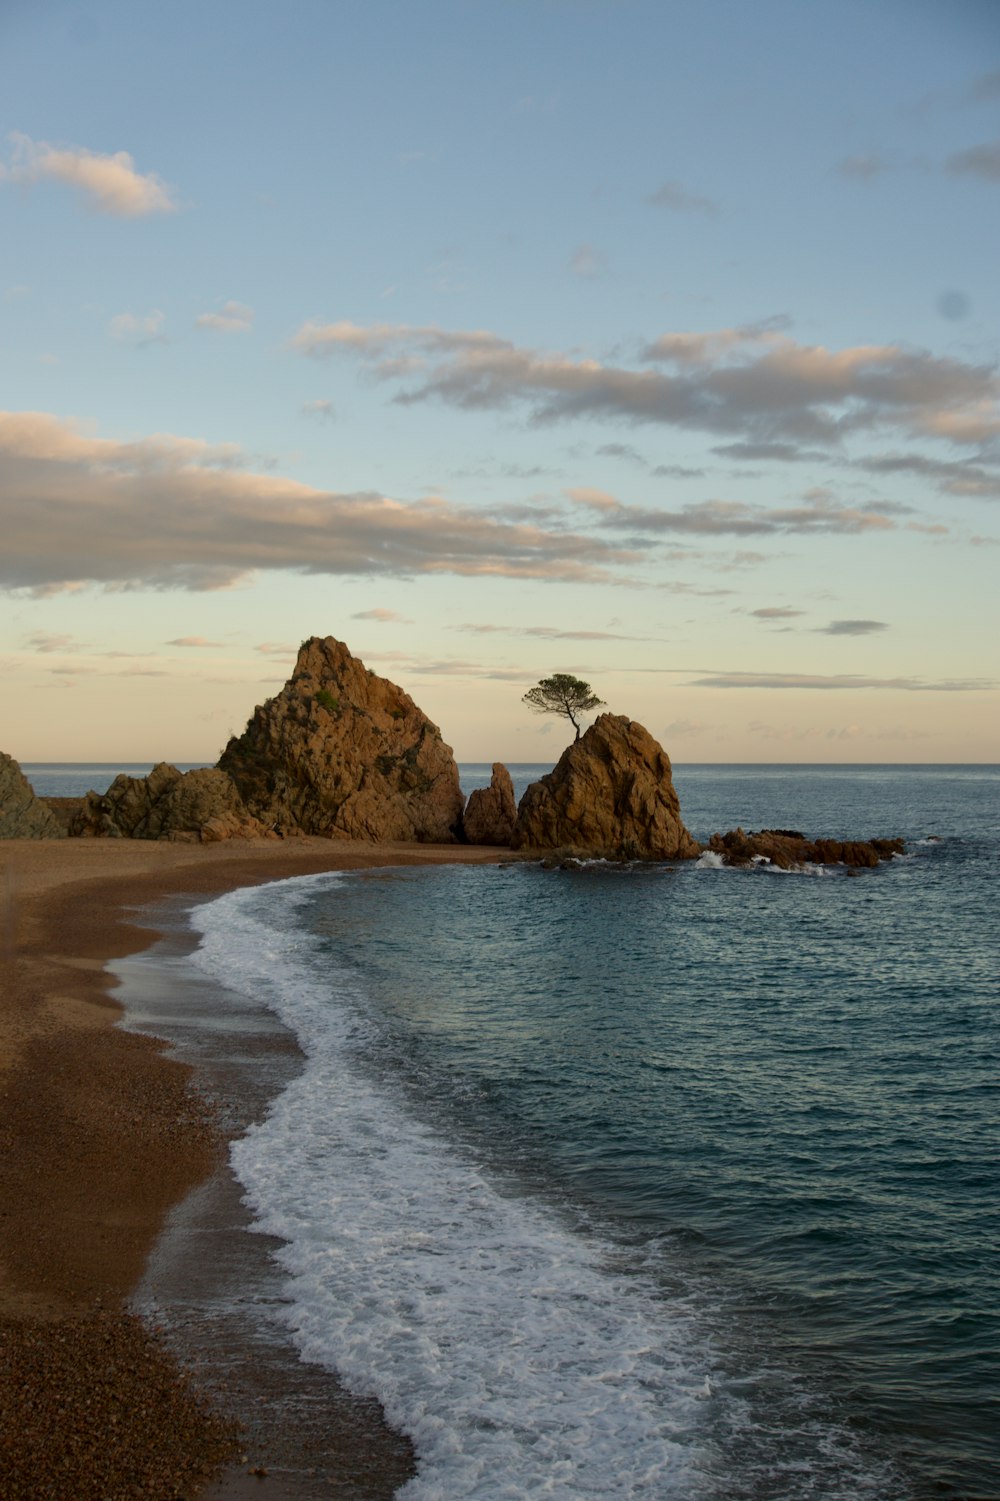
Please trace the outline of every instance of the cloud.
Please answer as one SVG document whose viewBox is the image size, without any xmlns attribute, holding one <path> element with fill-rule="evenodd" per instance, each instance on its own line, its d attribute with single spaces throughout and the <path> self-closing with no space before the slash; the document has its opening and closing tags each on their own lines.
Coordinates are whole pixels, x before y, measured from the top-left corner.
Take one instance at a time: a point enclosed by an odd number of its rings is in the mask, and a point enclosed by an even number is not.
<svg viewBox="0 0 1000 1501">
<path fill-rule="evenodd" d="M 649 640 L 649 637 L 639 637 L 615 633 L 589 630 L 569 630 L 545 626 L 514 626 L 494 624 L 482 624 L 466 623 L 451 629 L 477 634 L 501 634 L 552 640 L 603 641 L 628 641 Z"/>
<path fill-rule="evenodd" d="M 9 138 L 12 144 L 10 166 L 0 165 L 0 179 L 22 184 L 33 184 L 47 179 L 69 184 L 81 192 L 95 211 L 119 217 L 132 218 L 175 211 L 177 206 L 167 185 L 153 173 L 142 174 L 136 171 L 133 157 L 125 151 L 104 155 L 79 147 L 58 147 L 45 142 L 35 142 L 21 132 L 12 132 Z"/>
<path fill-rule="evenodd" d="M 393 610 L 380 607 L 376 607 L 371 609 L 353 614 L 350 618 L 360 620 L 369 620 L 381 623 L 408 623 L 405 618 Z"/>
<path fill-rule="evenodd" d="M 569 261 L 569 269 L 577 276 L 587 279 L 599 276 L 607 269 L 607 263 L 605 255 L 594 247 L 588 244 L 583 244 L 575 250 Z"/>
<path fill-rule="evenodd" d="M 255 315 L 254 310 L 248 306 L 236 301 L 226 301 L 219 312 L 200 314 L 195 321 L 196 326 L 223 333 L 244 332 L 252 329 Z"/>
<path fill-rule="evenodd" d="M 841 619 L 832 621 L 826 626 L 820 629 L 820 633 L 836 636 L 861 636 L 873 634 L 888 629 L 887 623 L 875 620 L 855 619 Z"/>
<path fill-rule="evenodd" d="M 127 312 L 116 315 L 110 320 L 109 329 L 113 338 L 120 342 L 132 344 L 138 347 L 145 347 L 151 344 L 167 342 L 163 330 L 165 315 L 161 310 L 155 309 L 145 315 L 137 315 Z"/>
<path fill-rule="evenodd" d="M 975 146 L 954 154 L 946 162 L 946 171 L 955 175 L 963 175 L 979 177 L 987 181 L 1000 182 L 1000 140 Z"/>
<path fill-rule="evenodd" d="M 65 652 L 78 651 L 83 649 L 75 640 L 73 636 L 65 634 L 53 634 L 42 632 L 37 632 L 28 638 L 27 643 L 32 650 L 45 654 L 57 652 Z"/>
<path fill-rule="evenodd" d="M 714 673 L 693 679 L 690 686 L 718 688 L 853 690 L 893 690 L 919 692 L 959 692 L 982 691 L 995 687 L 995 681 L 984 679 L 951 679 L 932 681 L 911 677 L 879 678 L 853 674 L 826 675 L 737 671 Z"/>
<path fill-rule="evenodd" d="M 675 212 L 699 213 L 716 218 L 720 212 L 719 204 L 710 198 L 692 192 L 676 180 L 666 180 L 646 200 L 651 205 Z"/>
<path fill-rule="evenodd" d="M 895 529 L 896 523 L 889 513 L 892 507 L 871 508 L 840 505 L 825 491 L 809 491 L 798 506 L 767 508 L 737 501 L 710 500 L 687 505 L 678 510 L 643 508 L 625 504 L 606 491 L 578 487 L 567 492 L 572 502 L 601 514 L 601 528 L 621 530 L 636 534 L 676 533 L 707 536 L 728 535 L 744 536 L 788 534 L 838 534 L 851 535 Z"/>
<path fill-rule="evenodd" d="M 637 561 L 639 555 L 603 538 L 582 536 L 560 525 L 507 521 L 433 496 L 405 502 L 374 492 L 339 493 L 243 468 L 232 448 L 160 433 L 131 443 L 94 437 L 47 413 L 0 413 L 0 493 L 3 497 L 0 587 L 31 589 L 41 593 L 86 581 L 119 588 L 158 587 L 197 590 L 231 588 L 256 570 L 289 569 L 317 575 L 392 576 L 446 574 L 568 580 L 615 579 L 617 565 Z"/>
<path fill-rule="evenodd" d="M 806 612 L 786 607 L 762 607 L 749 612 L 752 617 L 764 621 L 785 620 L 800 617 Z"/>
<path fill-rule="evenodd" d="M 787 334 L 782 318 L 751 326 L 660 335 L 642 349 L 637 367 L 603 364 L 596 359 L 524 349 L 486 330 L 449 331 L 433 326 L 304 323 L 290 343 L 294 350 L 315 357 L 350 354 L 376 379 L 400 386 L 393 399 L 403 406 L 433 400 L 461 409 L 480 411 L 525 407 L 534 424 L 581 418 L 619 420 L 717 433 L 753 443 L 820 444 L 835 450 L 849 434 L 886 428 L 966 444 L 1000 434 L 1000 382 L 995 365 L 971 363 L 897 345 L 866 345 L 837 350 L 800 344 Z"/>
<path fill-rule="evenodd" d="M 857 461 L 857 466 L 868 472 L 879 474 L 909 473 L 930 479 L 942 492 L 954 495 L 990 498 L 1000 498 L 1000 472 L 992 472 L 981 464 L 969 461 L 944 461 L 917 454 L 884 454 Z"/>
<path fill-rule="evenodd" d="M 889 163 L 877 153 L 867 153 L 852 156 L 841 160 L 835 169 L 839 175 L 846 178 L 868 182 L 890 170 Z"/>
<path fill-rule="evenodd" d="M 291 643 L 280 643 L 264 642 L 255 646 L 254 650 L 261 654 L 269 656 L 296 657 L 299 647 Z"/>
<path fill-rule="evenodd" d="M 336 421 L 336 414 L 333 402 L 328 399 L 315 399 L 302 404 L 300 411 L 302 415 L 314 418 L 321 423 L 331 423 Z"/>
<path fill-rule="evenodd" d="M 183 648 L 221 648 L 223 643 L 198 636 L 185 636 L 172 639 L 165 644 Z"/>
<path fill-rule="evenodd" d="M 703 735 L 713 727 L 698 719 L 681 718 L 673 721 L 665 727 L 663 738 L 680 738 Z"/>
</svg>

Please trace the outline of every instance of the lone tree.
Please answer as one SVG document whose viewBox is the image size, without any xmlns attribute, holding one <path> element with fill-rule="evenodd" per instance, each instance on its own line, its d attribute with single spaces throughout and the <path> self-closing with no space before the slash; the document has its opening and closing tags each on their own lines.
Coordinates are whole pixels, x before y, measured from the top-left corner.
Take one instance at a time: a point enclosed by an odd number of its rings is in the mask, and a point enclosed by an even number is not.
<svg viewBox="0 0 1000 1501">
<path fill-rule="evenodd" d="M 575 730 L 575 741 L 580 739 L 580 725 L 576 716 L 606 704 L 592 690 L 590 684 L 571 675 L 559 673 L 542 680 L 523 696 L 523 701 L 537 712 L 559 714 L 569 719 Z"/>
</svg>

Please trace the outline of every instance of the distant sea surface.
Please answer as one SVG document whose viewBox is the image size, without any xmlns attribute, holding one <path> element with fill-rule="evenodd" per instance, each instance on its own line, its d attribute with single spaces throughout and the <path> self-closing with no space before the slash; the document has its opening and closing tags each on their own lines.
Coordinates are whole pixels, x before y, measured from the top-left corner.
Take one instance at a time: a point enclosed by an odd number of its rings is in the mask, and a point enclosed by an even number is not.
<svg viewBox="0 0 1000 1501">
<path fill-rule="evenodd" d="M 270 1007 L 297 1036 L 306 1061 L 261 1121 L 233 1145 L 233 1163 L 261 1228 L 280 1239 L 287 1323 L 304 1359 L 335 1369 L 352 1389 L 374 1395 L 416 1446 L 419 1474 L 398 1493 L 408 1501 L 541 1496 L 736 1501 L 919 1501 L 1000 1497 L 1000 768 L 980 766 L 679 766 L 674 773 L 685 822 L 701 840 L 718 828 L 783 826 L 831 836 L 905 835 L 909 853 L 872 872 L 723 870 L 709 857 L 680 865 L 543 870 L 538 864 L 400 869 L 309 877 L 231 893 L 194 910 L 202 945 L 184 962 L 226 988 L 230 1003 Z M 93 768 L 60 768 L 62 796 L 96 784 Z M 461 767 L 464 790 L 489 782 L 489 766 Z M 513 767 L 518 790 L 548 767 Z"/>
</svg>

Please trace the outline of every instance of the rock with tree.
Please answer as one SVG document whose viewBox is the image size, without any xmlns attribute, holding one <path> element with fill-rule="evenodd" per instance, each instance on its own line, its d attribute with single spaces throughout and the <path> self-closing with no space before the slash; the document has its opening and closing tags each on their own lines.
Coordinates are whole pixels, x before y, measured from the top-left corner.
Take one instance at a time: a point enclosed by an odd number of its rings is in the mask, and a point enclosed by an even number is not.
<svg viewBox="0 0 1000 1501">
<path fill-rule="evenodd" d="M 475 790 L 470 794 L 464 813 L 464 834 L 468 843 L 478 845 L 509 846 L 517 816 L 517 810 L 512 779 L 506 767 L 501 763 L 493 763 L 490 787 Z"/>
<path fill-rule="evenodd" d="M 217 765 L 231 777 L 251 814 L 279 831 L 374 841 L 451 842 L 460 835 L 464 802 L 457 765 L 439 730 L 400 687 L 372 672 L 336 638 L 312 637 L 301 646 L 292 675 L 278 695 L 255 709 L 244 732 L 230 740 Z"/>
<path fill-rule="evenodd" d="M 581 733 L 580 716 L 604 706 L 604 702 L 593 691 L 590 684 L 569 674 L 560 673 L 544 679 L 523 695 L 523 701 L 537 713 L 554 714 L 567 718 L 574 727 L 575 739 L 579 741 Z"/>
<path fill-rule="evenodd" d="M 652 860 L 690 859 L 702 851 L 683 824 L 668 755 L 643 726 L 625 716 L 602 714 L 582 736 L 567 748 L 552 772 L 528 787 L 520 803 L 511 846 L 522 851 L 562 850 L 592 858 Z"/>
<path fill-rule="evenodd" d="M 16 760 L 5 753 L 0 753 L 0 839 L 21 839 L 64 838 L 67 831 L 42 799 L 38 798 Z"/>
</svg>

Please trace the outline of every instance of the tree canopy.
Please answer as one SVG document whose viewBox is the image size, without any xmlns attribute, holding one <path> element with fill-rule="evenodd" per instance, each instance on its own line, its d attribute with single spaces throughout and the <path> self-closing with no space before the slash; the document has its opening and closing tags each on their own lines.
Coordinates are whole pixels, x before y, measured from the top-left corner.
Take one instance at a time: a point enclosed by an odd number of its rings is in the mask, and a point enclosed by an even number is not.
<svg viewBox="0 0 1000 1501">
<path fill-rule="evenodd" d="M 604 706 L 605 702 L 593 692 L 590 684 L 572 675 L 559 673 L 541 680 L 523 696 L 523 701 L 536 712 L 557 714 L 568 718 L 574 727 L 576 740 L 580 739 L 580 726 L 577 715 Z"/>
</svg>

